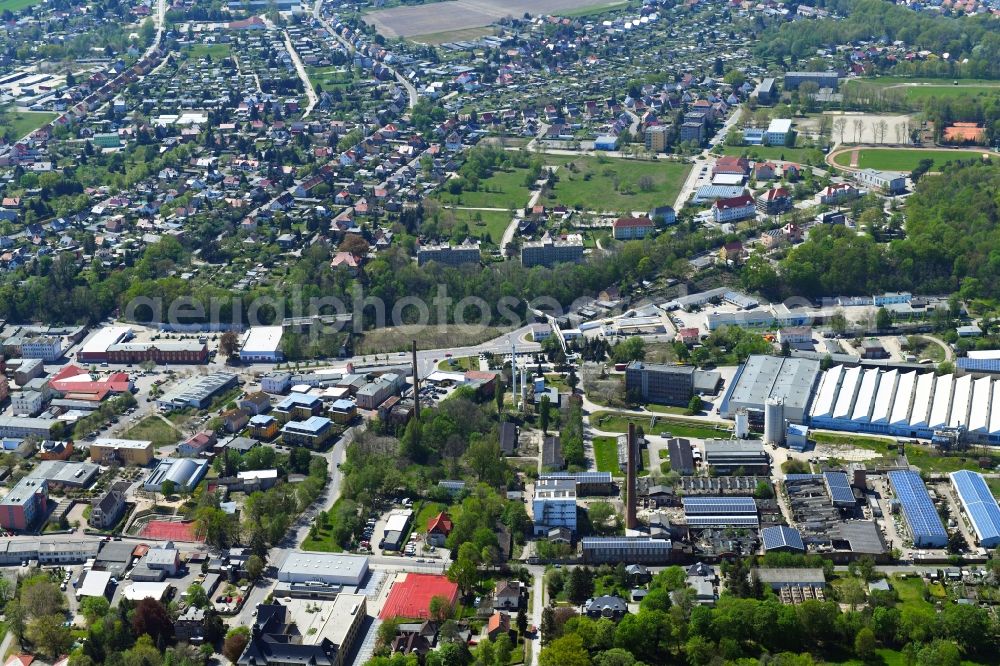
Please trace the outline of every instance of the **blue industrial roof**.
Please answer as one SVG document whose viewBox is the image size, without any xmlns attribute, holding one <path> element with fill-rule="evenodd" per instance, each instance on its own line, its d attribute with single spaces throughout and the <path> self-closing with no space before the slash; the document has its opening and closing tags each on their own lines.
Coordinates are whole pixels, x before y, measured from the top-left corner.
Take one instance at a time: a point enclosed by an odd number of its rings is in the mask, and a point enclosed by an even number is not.
<svg viewBox="0 0 1000 666">
<path fill-rule="evenodd" d="M 815 480 L 822 476 L 817 474 L 813 474 L 791 473 L 793 474 L 788 474 L 784 477 L 786 482 L 794 482 Z"/>
<path fill-rule="evenodd" d="M 783 526 L 764 527 L 761 531 L 761 535 L 765 551 L 785 547 L 805 552 L 805 545 L 799 532 L 791 527 Z"/>
<path fill-rule="evenodd" d="M 686 518 L 687 526 L 695 528 L 726 527 L 756 527 L 760 524 L 757 515 L 688 515 Z"/>
<path fill-rule="evenodd" d="M 829 492 L 834 505 L 838 505 L 853 506 L 856 502 L 854 494 L 850 486 L 849 480 L 846 473 L 838 471 L 828 471 L 823 474 Z"/>
<path fill-rule="evenodd" d="M 304 421 L 297 422 L 291 421 L 285 424 L 283 431 L 287 430 L 292 431 L 318 433 L 330 425 L 331 421 L 324 417 L 312 416 Z"/>
<path fill-rule="evenodd" d="M 757 509 L 755 501 L 752 497 L 683 497 L 682 501 L 684 509 L 686 515 L 713 515 L 752 514 L 756 517 Z"/>
<path fill-rule="evenodd" d="M 947 542 L 947 533 L 922 480 L 917 472 L 907 471 L 889 471 L 888 476 L 891 485 L 902 507 L 903 513 L 916 546 L 944 546 Z"/>
<path fill-rule="evenodd" d="M 950 475 L 960 500 L 977 535 L 981 546 L 986 547 L 992 547 L 1000 543 L 1000 507 L 995 499 L 981 474 L 967 470 L 963 470 Z"/>
<path fill-rule="evenodd" d="M 958 368 L 969 370 L 996 373 L 1000 373 L 1000 359 L 985 359 L 963 357 L 956 359 L 956 364 Z"/>
</svg>

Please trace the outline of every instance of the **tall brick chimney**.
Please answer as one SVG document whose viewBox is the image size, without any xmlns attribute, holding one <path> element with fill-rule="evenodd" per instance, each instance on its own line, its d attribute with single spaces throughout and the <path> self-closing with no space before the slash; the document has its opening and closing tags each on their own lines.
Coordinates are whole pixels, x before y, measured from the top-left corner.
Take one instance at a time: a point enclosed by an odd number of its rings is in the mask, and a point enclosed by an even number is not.
<svg viewBox="0 0 1000 666">
<path fill-rule="evenodd" d="M 420 415 L 419 378 L 417 359 L 417 349 L 416 340 L 411 340 L 412 364 L 413 393 L 414 401 L 414 414 L 415 418 L 419 419 Z"/>
<path fill-rule="evenodd" d="M 626 472 L 625 525 L 626 529 L 636 529 L 637 525 L 636 512 L 636 494 L 637 458 L 638 449 L 635 424 L 630 422 L 628 426 L 627 441 Z"/>
</svg>

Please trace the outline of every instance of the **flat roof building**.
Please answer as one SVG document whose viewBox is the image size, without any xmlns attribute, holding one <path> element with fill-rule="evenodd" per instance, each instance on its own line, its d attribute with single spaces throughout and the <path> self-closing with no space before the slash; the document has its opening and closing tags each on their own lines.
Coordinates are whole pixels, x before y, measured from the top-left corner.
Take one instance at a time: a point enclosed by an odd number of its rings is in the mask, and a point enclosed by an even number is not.
<svg viewBox="0 0 1000 666">
<path fill-rule="evenodd" d="M 576 481 L 568 479 L 547 478 L 538 480 L 535 486 L 535 491 L 532 505 L 535 535 L 545 535 L 551 527 L 565 527 L 575 533 L 577 526 Z"/>
<path fill-rule="evenodd" d="M 763 446 L 762 442 L 755 440 L 727 440 L 716 439 L 705 441 L 705 462 L 718 474 L 761 474 L 766 475 L 770 473 L 770 459 Z"/>
<path fill-rule="evenodd" d="M 12 531 L 26 531 L 38 524 L 45 516 L 48 506 L 48 485 L 45 480 L 31 477 L 25 477 L 18 482 L 0 502 L 0 527 Z"/>
<path fill-rule="evenodd" d="M 547 233 L 540 241 L 531 241 L 523 243 L 521 250 L 521 257 L 522 265 L 526 267 L 541 266 L 551 266 L 558 263 L 570 263 L 582 261 L 584 245 L 582 236 L 578 234 L 570 234 L 563 238 L 554 239 Z"/>
<path fill-rule="evenodd" d="M 172 481 L 177 491 L 191 492 L 205 476 L 209 467 L 209 461 L 204 459 L 180 458 L 165 458 L 159 462 L 144 483 L 144 490 L 151 492 L 162 492 L 163 482 Z"/>
<path fill-rule="evenodd" d="M 761 355 L 753 355 L 738 370 L 720 407 L 720 415 L 725 418 L 733 419 L 740 408 L 762 412 L 769 399 L 782 401 L 784 419 L 801 424 L 807 416 L 807 411 L 820 371 L 820 360 L 801 358 L 791 358 Z"/>
<path fill-rule="evenodd" d="M 184 380 L 157 399 L 157 404 L 162 407 L 172 409 L 180 409 L 188 407 L 193 407 L 197 409 L 204 409 L 210 404 L 213 397 L 222 392 L 237 385 L 238 380 L 236 375 L 228 372 L 214 372 L 203 376 L 194 376 Z"/>
<path fill-rule="evenodd" d="M 147 465 L 152 461 L 154 448 L 151 440 L 135 440 L 111 438 L 97 438 L 91 443 L 89 448 L 91 460 L 96 463 L 105 464 L 116 462 L 122 464 L 129 464 L 141 466 Z"/>
<path fill-rule="evenodd" d="M 45 460 L 29 473 L 30 477 L 46 480 L 50 486 L 60 486 L 78 488 L 89 488 L 99 472 L 99 466 L 93 463 L 75 462 L 70 462 L 58 460 Z"/>
<path fill-rule="evenodd" d="M 284 355 L 281 349 L 281 345 L 283 329 L 279 326 L 256 326 L 249 329 L 244 336 L 239 354 L 240 360 L 244 362 L 259 362 L 276 363 L 284 360 Z"/>
<path fill-rule="evenodd" d="M 626 368 L 625 375 L 626 394 L 645 402 L 681 405 L 686 405 L 693 396 L 695 367 L 691 366 L 645 363 L 633 360 Z"/>
<path fill-rule="evenodd" d="M 593 564 L 598 563 L 621 563 L 662 564 L 670 561 L 672 554 L 672 542 L 668 539 L 656 539 L 649 537 L 584 537 L 581 541 L 582 557 L 585 562 Z"/>
<path fill-rule="evenodd" d="M 363 556 L 332 553 L 293 551 L 288 556 L 278 572 L 278 581 L 293 583 L 320 582 L 329 585 L 351 586 L 356 587 L 360 586 L 368 573 L 368 558 Z"/>
</svg>

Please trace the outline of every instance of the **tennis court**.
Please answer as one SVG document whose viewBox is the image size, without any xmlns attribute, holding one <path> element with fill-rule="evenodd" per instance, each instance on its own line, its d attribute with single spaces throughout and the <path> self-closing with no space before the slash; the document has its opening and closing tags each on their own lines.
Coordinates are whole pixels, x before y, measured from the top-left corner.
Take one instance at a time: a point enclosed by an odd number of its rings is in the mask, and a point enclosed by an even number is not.
<svg viewBox="0 0 1000 666">
<path fill-rule="evenodd" d="M 193 522 L 181 522 L 159 521 L 153 521 L 149 522 L 142 531 L 141 536 L 148 539 L 194 542 L 204 542 L 204 539 L 197 536 L 195 526 Z"/>
<path fill-rule="evenodd" d="M 394 583 L 389 595 L 379 616 L 383 620 L 399 617 L 409 619 L 428 619 L 430 615 L 429 607 L 432 598 L 436 596 L 444 597 L 453 607 L 458 599 L 458 586 L 443 575 L 408 573 L 403 581 Z"/>
</svg>

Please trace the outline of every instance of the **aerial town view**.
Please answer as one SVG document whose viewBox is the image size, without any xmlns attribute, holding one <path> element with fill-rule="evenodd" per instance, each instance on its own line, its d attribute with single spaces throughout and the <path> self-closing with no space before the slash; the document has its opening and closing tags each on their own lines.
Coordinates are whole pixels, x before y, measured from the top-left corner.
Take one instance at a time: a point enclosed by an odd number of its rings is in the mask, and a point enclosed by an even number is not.
<svg viewBox="0 0 1000 666">
<path fill-rule="evenodd" d="M 1000 0 L 0 0 L 0 666 L 1000 666 Z"/>
</svg>

